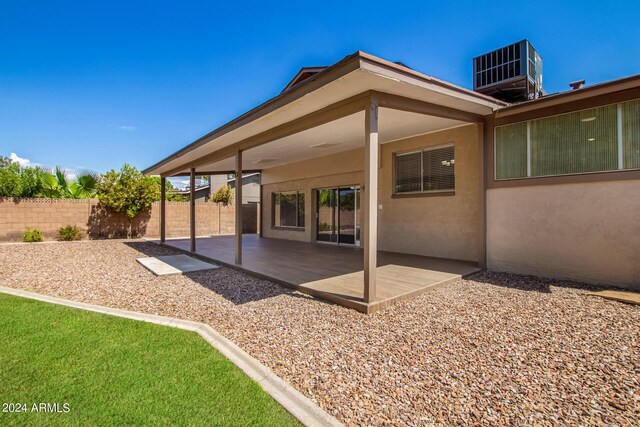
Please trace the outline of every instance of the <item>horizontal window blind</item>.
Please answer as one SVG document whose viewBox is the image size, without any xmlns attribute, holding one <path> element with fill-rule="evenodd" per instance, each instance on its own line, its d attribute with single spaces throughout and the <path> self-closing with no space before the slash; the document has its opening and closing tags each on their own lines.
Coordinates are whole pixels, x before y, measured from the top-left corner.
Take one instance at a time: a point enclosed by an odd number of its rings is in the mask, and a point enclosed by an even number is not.
<svg viewBox="0 0 640 427">
<path fill-rule="evenodd" d="M 543 176 L 605 171 L 617 169 L 618 162 L 617 147 L 617 110 L 614 105 L 531 121 L 531 176 Z"/>
<path fill-rule="evenodd" d="M 621 108 L 622 112 L 623 134 L 622 140 L 623 144 L 623 159 L 624 168 L 628 169 L 635 168 L 640 168 L 640 100 L 635 100 L 629 102 L 623 103 Z"/>
<path fill-rule="evenodd" d="M 454 190 L 455 179 L 454 170 L 455 159 L 454 158 L 454 147 L 451 146 L 442 148 L 423 151 L 423 191 L 437 191 Z"/>
<path fill-rule="evenodd" d="M 527 176 L 527 122 L 504 126 L 496 128 L 496 142 L 495 146 L 496 170 L 496 179 L 522 178 Z"/>
<path fill-rule="evenodd" d="M 395 189 L 396 193 L 413 192 L 417 192 L 421 191 L 422 169 L 422 156 L 421 152 L 416 152 L 414 153 L 396 155 L 395 162 L 395 174 L 396 172 Z"/>
<path fill-rule="evenodd" d="M 399 154 L 395 156 L 395 193 L 405 193 L 450 191 L 454 190 L 455 184 L 455 180 L 454 167 L 455 163 L 453 146 L 432 149 L 427 149 L 415 152 L 403 154 Z"/>
</svg>

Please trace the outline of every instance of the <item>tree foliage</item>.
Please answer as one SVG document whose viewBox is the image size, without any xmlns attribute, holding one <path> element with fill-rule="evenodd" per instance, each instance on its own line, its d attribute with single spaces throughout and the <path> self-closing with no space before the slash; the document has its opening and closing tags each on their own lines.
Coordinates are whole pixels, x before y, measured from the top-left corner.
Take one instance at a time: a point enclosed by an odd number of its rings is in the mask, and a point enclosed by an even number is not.
<svg viewBox="0 0 640 427">
<path fill-rule="evenodd" d="M 128 218 L 132 219 L 141 212 L 150 208 L 153 202 L 159 200 L 160 188 L 155 177 L 144 176 L 137 168 L 125 163 L 119 171 L 111 170 L 101 176 L 96 188 L 96 195 L 102 205 L 111 210 L 117 212 L 124 212 Z"/>
<path fill-rule="evenodd" d="M 81 172 L 73 179 L 68 179 L 64 170 L 58 167 L 53 171 L 40 167 L 22 167 L 18 164 L 5 157 L 0 157 L 0 196 L 9 197 L 37 197 L 60 198 L 88 198 L 94 195 L 98 176 L 90 172 Z"/>
<path fill-rule="evenodd" d="M 3 156 L 0 156 L 0 168 L 3 168 L 8 166 L 12 163 L 11 159 L 8 158 Z"/>
<path fill-rule="evenodd" d="M 41 173 L 38 169 L 32 168 L 22 168 L 19 164 L 11 162 L 8 158 L 0 158 L 0 196 L 5 197 L 35 197 L 39 196 L 42 188 Z"/>
<path fill-rule="evenodd" d="M 215 192 L 211 199 L 212 202 L 222 204 L 224 207 L 230 204 L 233 198 L 233 193 L 229 185 L 223 185 Z"/>
<path fill-rule="evenodd" d="M 165 192 L 167 201 L 180 202 L 185 202 L 189 201 L 189 197 L 186 195 L 177 193 L 178 189 L 172 185 L 168 178 L 165 182 Z M 161 186 L 161 176 L 153 176 L 153 178 L 156 182 L 159 189 Z M 159 194 L 158 200 L 160 200 L 160 192 Z"/>
</svg>

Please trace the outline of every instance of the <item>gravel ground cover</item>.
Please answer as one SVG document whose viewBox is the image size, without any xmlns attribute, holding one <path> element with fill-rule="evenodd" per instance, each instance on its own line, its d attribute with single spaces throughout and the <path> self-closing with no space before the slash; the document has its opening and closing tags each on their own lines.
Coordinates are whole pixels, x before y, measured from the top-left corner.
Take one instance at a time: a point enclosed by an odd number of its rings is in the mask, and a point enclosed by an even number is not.
<svg viewBox="0 0 640 427">
<path fill-rule="evenodd" d="M 605 425 L 640 426 L 640 307 L 584 295 L 596 287 L 496 273 L 481 273 L 368 316 L 297 293 L 227 268 L 178 276 L 155 277 L 135 261 L 135 257 L 173 254 L 173 250 L 145 242 L 94 241 L 23 245 L 0 245 L 0 284 L 90 303 L 205 322 L 224 334 L 343 422 L 350 425 Z"/>
</svg>

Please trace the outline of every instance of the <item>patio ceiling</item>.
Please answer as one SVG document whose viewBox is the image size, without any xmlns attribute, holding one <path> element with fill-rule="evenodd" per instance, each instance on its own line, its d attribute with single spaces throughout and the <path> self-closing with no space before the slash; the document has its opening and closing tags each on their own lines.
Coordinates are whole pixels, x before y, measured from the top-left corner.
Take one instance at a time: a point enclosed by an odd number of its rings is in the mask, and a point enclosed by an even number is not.
<svg viewBox="0 0 640 427">
<path fill-rule="evenodd" d="M 380 108 L 380 142 L 384 143 L 398 139 L 462 125 L 469 120 L 459 120 L 455 113 L 459 112 L 464 117 L 480 117 L 488 115 L 504 103 L 361 52 L 357 52 L 311 78 L 296 85 L 251 111 L 203 137 L 144 171 L 147 174 L 175 175 L 188 173 L 193 166 L 197 172 L 227 172 L 235 169 L 232 157 L 234 149 L 247 141 L 265 136 L 265 140 L 245 151 L 242 164 L 244 170 L 260 170 L 297 161 L 353 149 L 364 145 L 364 99 L 371 94 L 379 93 L 394 96 L 398 99 L 426 103 L 451 113 L 445 118 L 396 109 Z M 310 118 L 310 126 L 302 128 L 298 122 Z M 332 116 L 325 120 L 318 119 L 320 111 Z M 271 132 L 274 136 L 266 141 Z"/>
<path fill-rule="evenodd" d="M 304 160 L 338 153 L 364 147 L 364 110 L 327 123 L 268 143 L 245 151 L 243 157 L 243 170 L 262 170 Z M 380 128 L 379 139 L 382 144 L 413 136 L 468 124 L 462 121 L 447 119 L 385 108 L 380 108 L 379 117 Z M 234 170 L 235 165 L 233 156 L 219 161 L 199 166 L 196 170 L 210 172 L 226 172 Z"/>
</svg>

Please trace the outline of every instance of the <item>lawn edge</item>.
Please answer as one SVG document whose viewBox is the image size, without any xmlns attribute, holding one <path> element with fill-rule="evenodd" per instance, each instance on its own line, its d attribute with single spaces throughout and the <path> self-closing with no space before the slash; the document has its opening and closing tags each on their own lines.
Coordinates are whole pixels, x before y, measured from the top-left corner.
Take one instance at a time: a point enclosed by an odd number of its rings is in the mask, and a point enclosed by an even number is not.
<svg viewBox="0 0 640 427">
<path fill-rule="evenodd" d="M 240 369 L 249 377 L 258 383 L 262 388 L 267 393 L 305 426 L 343 426 L 339 421 L 274 373 L 267 367 L 251 356 L 234 343 L 223 336 L 210 326 L 204 323 L 136 312 L 74 301 L 22 290 L 0 286 L 0 292 L 7 294 L 89 311 L 176 328 L 197 333 L 206 341 Z"/>
</svg>

